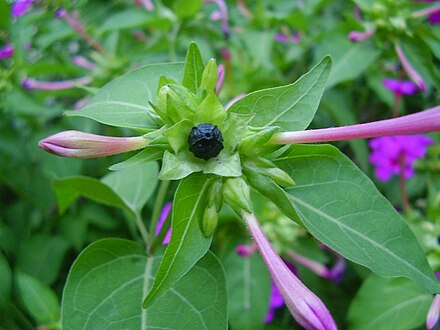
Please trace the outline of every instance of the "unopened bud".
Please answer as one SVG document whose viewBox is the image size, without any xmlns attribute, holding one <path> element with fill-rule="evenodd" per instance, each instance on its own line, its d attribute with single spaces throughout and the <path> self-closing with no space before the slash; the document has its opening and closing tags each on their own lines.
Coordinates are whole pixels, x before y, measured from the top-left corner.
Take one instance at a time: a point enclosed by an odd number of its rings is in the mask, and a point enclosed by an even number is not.
<svg viewBox="0 0 440 330">
<path fill-rule="evenodd" d="M 102 136 L 73 130 L 71 131 L 64 131 L 48 137 L 39 142 L 39 146 L 46 151 L 59 156 L 77 158 L 98 158 L 144 148 L 150 141 L 142 136 L 134 137 L 114 137 Z"/>
<path fill-rule="evenodd" d="M 218 213 L 216 208 L 214 204 L 213 206 L 209 207 L 206 208 L 203 216 L 201 229 L 203 233 L 206 237 L 210 236 L 213 233 L 217 226 L 218 222 Z"/>
<path fill-rule="evenodd" d="M 250 196 L 250 188 L 244 179 L 240 177 L 234 178 L 228 178 L 225 182 L 223 188 L 223 195 L 224 199 L 237 213 L 241 214 L 242 210 L 244 210 L 248 212 L 252 212 L 252 204 Z"/>
<path fill-rule="evenodd" d="M 201 86 L 200 86 L 202 90 L 211 91 L 215 91 L 216 86 L 218 78 L 218 71 L 215 59 L 212 58 L 208 63 L 205 68 L 203 72 L 201 83 Z"/>
</svg>

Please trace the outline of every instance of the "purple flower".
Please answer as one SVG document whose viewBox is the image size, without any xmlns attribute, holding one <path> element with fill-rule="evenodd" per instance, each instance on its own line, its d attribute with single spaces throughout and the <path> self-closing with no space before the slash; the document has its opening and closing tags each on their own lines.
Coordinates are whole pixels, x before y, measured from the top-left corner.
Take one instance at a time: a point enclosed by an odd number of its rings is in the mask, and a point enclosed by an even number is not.
<svg viewBox="0 0 440 330">
<path fill-rule="evenodd" d="M 12 44 L 7 44 L 0 48 L 0 59 L 3 59 L 12 57 L 14 53 L 14 48 Z"/>
<path fill-rule="evenodd" d="M 72 131 L 64 131 L 45 138 L 38 143 L 41 148 L 48 152 L 59 156 L 75 158 L 96 158 L 108 156 L 139 149 L 146 147 L 150 141 L 141 136 L 135 137 L 115 137 L 103 136 L 77 131 L 70 130 Z"/>
<path fill-rule="evenodd" d="M 411 81 L 407 81 L 396 79 L 391 78 L 387 78 L 383 80 L 383 83 L 386 88 L 392 92 L 397 95 L 410 95 L 414 94 L 417 90 L 417 86 Z"/>
<path fill-rule="evenodd" d="M 33 2 L 33 0 L 16 0 L 13 5 L 11 11 L 11 16 L 16 17 L 22 16 L 26 14 L 31 6 Z"/>
<path fill-rule="evenodd" d="M 349 41 L 358 42 L 364 41 L 370 38 L 375 33 L 375 29 L 373 28 L 372 28 L 365 31 L 351 31 L 348 36 Z"/>
<path fill-rule="evenodd" d="M 440 315 L 440 294 L 436 294 L 432 302 L 427 315 L 426 320 L 426 326 L 428 330 L 434 329 L 438 323 Z M 435 274 L 438 280 L 440 280 L 440 274 L 439 272 L 435 272 Z"/>
<path fill-rule="evenodd" d="M 216 85 L 216 94 L 219 95 L 223 87 L 225 78 L 225 66 L 222 64 L 221 63 L 218 67 L 218 79 Z"/>
<path fill-rule="evenodd" d="M 290 42 L 298 44 L 301 40 L 301 35 L 297 32 L 296 32 L 289 35 L 288 35 L 281 33 L 277 33 L 275 36 L 275 40 L 279 42 L 284 43 Z"/>
<path fill-rule="evenodd" d="M 275 314 L 275 310 L 280 308 L 284 306 L 284 300 L 281 294 L 275 284 L 272 281 L 271 286 L 271 293 L 268 312 L 267 313 L 264 321 L 266 324 L 272 322 L 274 318 Z"/>
<path fill-rule="evenodd" d="M 440 23 L 440 6 L 433 6 L 435 7 L 431 7 L 417 11 L 412 14 L 413 17 L 428 17 L 428 20 L 430 24 L 435 25 Z M 426 0 L 419 1 L 416 2 L 429 2 L 429 3 L 433 2 L 437 2 L 436 0 L 432 1 Z"/>
<path fill-rule="evenodd" d="M 41 81 L 30 78 L 26 78 L 22 79 L 21 83 L 22 87 L 28 90 L 62 90 L 67 89 L 74 88 L 78 85 L 86 85 L 92 81 L 91 77 L 86 76 L 86 77 L 79 78 L 71 80 L 57 81 Z"/>
<path fill-rule="evenodd" d="M 161 212 L 155 229 L 155 236 L 158 236 L 170 212 L 172 204 L 173 203 L 169 202 L 167 203 L 166 203 Z M 171 228 L 169 228 L 162 242 L 162 244 L 167 244 L 170 242 L 171 236 Z"/>
<path fill-rule="evenodd" d="M 206 0 L 204 1 L 207 5 L 207 3 L 214 3 L 218 6 L 218 10 L 213 12 L 211 16 L 212 21 L 213 20 L 219 20 L 222 22 L 221 25 L 221 30 L 225 38 L 225 39 L 229 39 L 230 36 L 228 18 L 228 12 L 226 4 L 224 0 Z"/>
<path fill-rule="evenodd" d="M 406 135 L 404 136 L 393 136 L 376 138 L 369 141 L 369 145 L 372 149 L 372 152 L 370 156 L 370 161 L 375 167 L 375 173 L 377 178 L 382 181 L 388 181 L 393 174 L 400 175 L 403 169 L 403 174 L 406 179 L 411 178 L 414 174 L 414 170 L 413 166 L 415 161 L 425 156 L 427 147 L 433 144 L 432 138 L 422 135 Z"/>
<path fill-rule="evenodd" d="M 77 55 L 72 58 L 72 63 L 73 63 L 78 66 L 91 71 L 96 69 L 96 64 L 86 58 L 82 56 Z"/>
<path fill-rule="evenodd" d="M 331 315 L 326 307 L 318 297 L 304 285 L 294 273 L 289 268 L 275 251 L 265 235 L 254 215 L 243 212 L 243 216 L 253 237 L 261 255 L 269 270 L 273 281 L 275 285 L 278 289 L 292 315 L 300 325 L 306 329 L 321 330 L 332 330 L 337 329 L 336 325 Z"/>
</svg>

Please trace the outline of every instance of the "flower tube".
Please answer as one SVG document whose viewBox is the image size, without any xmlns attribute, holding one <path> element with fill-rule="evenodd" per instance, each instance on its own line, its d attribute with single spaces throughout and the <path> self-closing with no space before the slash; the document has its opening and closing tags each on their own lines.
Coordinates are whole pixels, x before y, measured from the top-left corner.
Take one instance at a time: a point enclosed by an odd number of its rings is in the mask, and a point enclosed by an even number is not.
<svg viewBox="0 0 440 330">
<path fill-rule="evenodd" d="M 108 156 L 135 150 L 143 148 L 147 146 L 149 142 L 147 139 L 141 136 L 137 137 L 114 137 L 102 136 L 73 130 L 71 131 L 66 131 L 55 134 L 44 139 L 39 142 L 39 146 L 44 150 L 48 152 L 62 157 L 81 158 L 96 158 Z"/>
<path fill-rule="evenodd" d="M 257 220 L 254 215 L 244 212 L 243 216 L 257 245 L 261 255 L 267 266 L 271 274 L 272 280 L 277 287 L 292 315 L 301 326 L 308 330 L 329 330 L 338 329 L 331 315 L 326 307 L 319 298 L 302 283 L 291 271 L 275 251 L 259 225 Z"/>
<path fill-rule="evenodd" d="M 307 143 L 324 142 L 345 140 L 361 138 L 370 138 L 382 136 L 405 135 L 428 133 L 440 130 L 440 105 L 433 108 L 416 113 L 396 118 L 378 121 L 369 123 L 346 126 L 302 131 L 286 132 L 275 134 L 271 142 L 277 144 L 288 144 Z"/>
<path fill-rule="evenodd" d="M 84 85 L 88 84 L 92 81 L 91 77 L 85 76 L 87 77 L 83 77 L 75 79 L 60 81 L 41 81 L 30 78 L 24 78 L 21 82 L 22 87 L 28 90 L 61 90 L 74 88 L 78 85 Z"/>
<path fill-rule="evenodd" d="M 403 51 L 400 45 L 397 44 L 395 47 L 396 52 L 404 69 L 410 78 L 417 86 L 421 91 L 425 91 L 426 89 L 426 84 L 422 77 L 421 76 L 411 65 L 405 56 Z"/>
</svg>

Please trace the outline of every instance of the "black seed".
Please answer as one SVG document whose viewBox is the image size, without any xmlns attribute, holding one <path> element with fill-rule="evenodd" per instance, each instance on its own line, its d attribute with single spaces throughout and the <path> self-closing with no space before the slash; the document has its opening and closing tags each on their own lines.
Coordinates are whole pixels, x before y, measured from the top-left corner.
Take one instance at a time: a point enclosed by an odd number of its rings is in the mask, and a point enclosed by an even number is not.
<svg viewBox="0 0 440 330">
<path fill-rule="evenodd" d="M 191 132 L 188 139 L 189 146 L 189 150 L 197 157 L 202 159 L 207 160 L 218 155 L 223 148 L 223 138 L 221 133 L 217 126 L 208 123 L 204 123 L 192 128 Z"/>
</svg>

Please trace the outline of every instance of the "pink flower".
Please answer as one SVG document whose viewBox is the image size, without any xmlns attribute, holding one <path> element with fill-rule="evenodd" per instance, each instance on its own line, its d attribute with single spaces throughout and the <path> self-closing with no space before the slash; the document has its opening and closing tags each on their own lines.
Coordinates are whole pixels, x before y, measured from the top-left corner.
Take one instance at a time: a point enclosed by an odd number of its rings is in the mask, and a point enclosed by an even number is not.
<svg viewBox="0 0 440 330">
<path fill-rule="evenodd" d="M 272 281 L 271 286 L 271 293 L 268 312 L 266 314 L 264 322 L 266 323 L 270 323 L 273 321 L 275 314 L 275 310 L 280 308 L 284 306 L 284 300 L 281 294 L 275 284 Z"/>
<path fill-rule="evenodd" d="M 279 33 L 275 35 L 275 40 L 279 42 L 284 43 L 291 42 L 296 44 L 300 43 L 301 39 L 301 35 L 297 32 L 295 33 L 290 34 L 292 35 L 288 35 L 281 33 Z"/>
<path fill-rule="evenodd" d="M 403 68 L 411 79 L 421 91 L 425 91 L 426 89 L 426 84 L 422 77 L 410 63 L 407 59 L 400 45 L 397 44 L 395 48 L 397 54 L 399 58 Z"/>
<path fill-rule="evenodd" d="M 388 78 L 384 79 L 383 83 L 386 88 L 392 92 L 397 95 L 411 95 L 417 92 L 417 86 L 411 81 L 407 81 L 396 79 L 391 78 Z"/>
<path fill-rule="evenodd" d="M 351 31 L 348 36 L 349 41 L 358 42 L 364 41 L 368 39 L 372 36 L 374 35 L 375 31 L 374 27 L 365 31 Z"/>
<path fill-rule="evenodd" d="M 158 236 L 170 212 L 172 204 L 173 203 L 169 202 L 167 203 L 166 203 L 161 212 L 155 229 L 155 236 Z M 162 242 L 162 244 L 167 244 L 170 242 L 171 236 L 171 228 L 169 228 Z"/>
<path fill-rule="evenodd" d="M 86 76 L 79 78 L 70 80 L 58 81 L 43 81 L 37 80 L 30 78 L 26 78 L 22 79 L 21 84 L 25 89 L 30 90 L 61 90 L 74 88 L 78 85 L 84 85 L 88 84 L 92 81 L 91 77 Z"/>
<path fill-rule="evenodd" d="M 22 16 L 26 14 L 31 6 L 33 2 L 33 0 L 16 0 L 13 5 L 11 11 L 11 16 L 16 17 Z"/>
<path fill-rule="evenodd" d="M 406 136 L 401 136 L 381 137 L 370 140 L 369 145 L 372 149 L 372 152 L 370 156 L 370 161 L 375 167 L 375 173 L 377 178 L 382 181 L 388 181 L 394 174 L 399 175 L 403 171 L 404 177 L 408 179 L 414 175 L 414 170 L 413 166 L 415 161 L 425 156 L 427 147 L 433 143 L 432 139 L 423 135 L 410 135 Z"/>
<path fill-rule="evenodd" d="M 0 59 L 3 59 L 12 57 L 14 53 L 14 48 L 12 44 L 6 44 L 1 48 L 0 49 Z"/>
<path fill-rule="evenodd" d="M 136 137 L 113 137 L 103 136 L 77 131 L 64 131 L 45 138 L 39 142 L 39 146 L 44 150 L 48 152 L 59 156 L 77 158 L 98 158 L 135 150 L 143 148 L 147 146 L 149 141 L 142 136 Z"/>
</svg>

